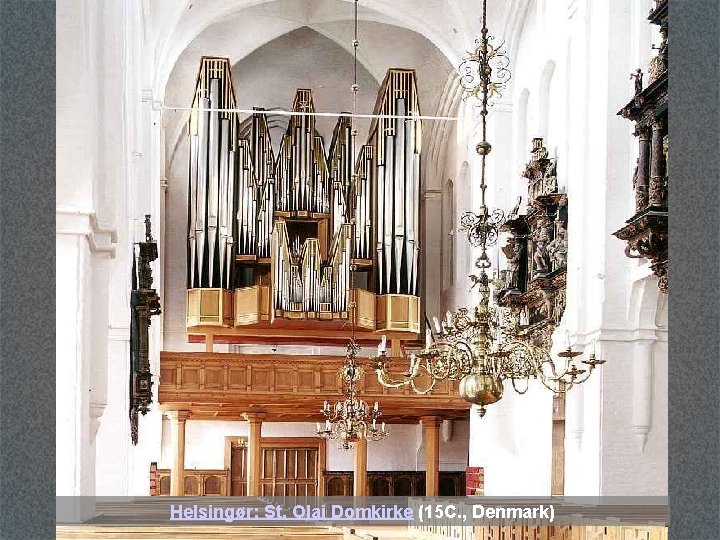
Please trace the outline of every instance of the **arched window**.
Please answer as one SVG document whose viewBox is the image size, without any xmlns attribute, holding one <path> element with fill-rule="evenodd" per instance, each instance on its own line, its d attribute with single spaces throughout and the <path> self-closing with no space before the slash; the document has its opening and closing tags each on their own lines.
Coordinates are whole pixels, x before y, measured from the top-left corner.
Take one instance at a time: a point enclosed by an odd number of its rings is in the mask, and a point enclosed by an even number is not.
<svg viewBox="0 0 720 540">
<path fill-rule="evenodd" d="M 547 139 L 550 116 L 551 102 L 551 87 L 553 80 L 553 76 L 555 69 L 555 63 L 549 60 L 542 73 L 539 87 L 538 98 L 538 128 L 536 136 Z"/>
</svg>

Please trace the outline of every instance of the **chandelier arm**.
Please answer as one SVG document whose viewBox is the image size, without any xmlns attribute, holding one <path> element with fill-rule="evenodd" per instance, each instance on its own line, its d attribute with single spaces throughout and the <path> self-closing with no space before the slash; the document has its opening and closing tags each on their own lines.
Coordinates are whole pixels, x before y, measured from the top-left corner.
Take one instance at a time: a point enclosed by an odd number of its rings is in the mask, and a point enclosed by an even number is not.
<svg viewBox="0 0 720 540">
<path fill-rule="evenodd" d="M 418 388 L 415 382 L 415 378 L 411 379 L 410 382 L 411 387 L 415 393 L 422 395 L 426 395 L 431 393 L 440 379 L 437 379 L 433 377 L 430 384 L 427 388 L 423 390 Z"/>
<path fill-rule="evenodd" d="M 378 377 L 378 381 L 383 387 L 390 388 L 400 388 L 406 386 L 410 384 L 410 380 L 409 378 L 402 380 L 394 379 L 390 378 L 388 372 L 384 369 L 375 369 Z"/>
<path fill-rule="evenodd" d="M 519 379 L 515 377 L 511 377 L 511 382 L 512 386 L 516 393 L 520 394 L 521 395 L 525 394 L 528 390 L 529 388 L 529 380 L 526 376 L 521 379 L 525 381 L 526 384 L 525 387 L 522 391 L 516 387 L 516 381 Z"/>
<path fill-rule="evenodd" d="M 572 379 L 572 383 L 570 384 L 581 384 L 588 380 L 594 369 L 594 366 L 588 366 L 588 368 L 584 370 L 585 372 L 586 373 L 580 375 L 573 378 Z"/>
<path fill-rule="evenodd" d="M 566 392 L 572 385 L 572 383 L 568 383 L 561 378 L 547 378 L 544 374 L 540 373 L 538 377 L 544 386 L 549 390 L 555 394 L 562 394 Z M 551 386 L 550 381 L 556 383 L 556 386 Z"/>
</svg>

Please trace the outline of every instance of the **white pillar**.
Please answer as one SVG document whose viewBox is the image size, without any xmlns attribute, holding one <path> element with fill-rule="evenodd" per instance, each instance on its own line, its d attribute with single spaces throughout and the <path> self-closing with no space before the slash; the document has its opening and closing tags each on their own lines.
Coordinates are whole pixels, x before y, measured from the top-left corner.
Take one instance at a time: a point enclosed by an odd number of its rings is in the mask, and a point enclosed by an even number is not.
<svg viewBox="0 0 720 540">
<path fill-rule="evenodd" d="M 638 453 L 643 453 L 652 425 L 653 383 L 653 340 L 641 340 L 634 343 L 632 422 L 636 440 Z"/>
<path fill-rule="evenodd" d="M 103 334 L 102 315 L 107 313 L 107 296 L 101 294 L 106 288 L 103 272 L 106 259 L 114 254 L 112 244 L 114 233 L 97 229 L 97 222 L 91 215 L 65 207 L 56 213 L 56 255 L 57 273 L 56 304 L 56 412 L 56 447 L 57 451 L 56 472 L 56 493 L 60 496 L 91 496 L 95 494 L 95 441 L 100 418 L 104 412 L 105 400 L 103 370 L 93 370 L 93 362 L 98 354 L 102 357 Z M 82 505 L 79 499 L 75 509 L 75 517 L 81 519 L 91 516 L 94 508 Z"/>
</svg>

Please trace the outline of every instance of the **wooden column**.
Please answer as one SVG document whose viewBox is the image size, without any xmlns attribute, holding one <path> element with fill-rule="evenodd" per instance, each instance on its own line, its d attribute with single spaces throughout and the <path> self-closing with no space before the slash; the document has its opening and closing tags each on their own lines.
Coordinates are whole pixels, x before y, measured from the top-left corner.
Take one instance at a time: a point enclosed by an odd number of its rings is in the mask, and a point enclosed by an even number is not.
<svg viewBox="0 0 720 540">
<path fill-rule="evenodd" d="M 185 424 L 190 415 L 189 411 L 168 411 L 166 414 L 171 423 L 171 436 L 173 448 L 173 459 L 172 463 L 170 493 L 173 496 L 184 496 L 184 490 L 185 450 Z"/>
<path fill-rule="evenodd" d="M 565 456 L 565 414 L 566 404 L 565 393 L 553 395 L 552 430 L 551 474 L 551 495 L 564 495 L 564 478 Z"/>
<path fill-rule="evenodd" d="M 653 123 L 652 129 L 651 152 L 650 179 L 648 196 L 650 205 L 663 206 L 666 204 L 666 199 L 664 187 L 664 167 L 665 169 L 663 144 L 664 132 L 664 126 L 662 121 L 659 119 Z"/>
<path fill-rule="evenodd" d="M 262 421 L 265 415 L 260 413 L 248 413 L 243 416 L 247 419 L 249 427 L 248 436 L 247 471 L 247 496 L 260 496 L 261 487 L 262 461 L 261 435 Z"/>
<path fill-rule="evenodd" d="M 365 438 L 361 437 L 355 445 L 354 454 L 354 488 L 353 492 L 354 496 L 367 496 L 367 441 Z"/>
<path fill-rule="evenodd" d="M 421 422 L 424 434 L 426 464 L 425 468 L 426 474 L 426 489 L 425 496 L 437 496 L 439 483 L 439 429 L 442 419 L 434 416 L 421 417 Z"/>
<path fill-rule="evenodd" d="M 645 209 L 648 204 L 648 191 L 650 172 L 650 134 L 648 129 L 642 128 L 637 131 L 639 143 L 639 149 L 638 166 L 634 183 L 636 206 L 636 211 L 639 212 Z"/>
</svg>

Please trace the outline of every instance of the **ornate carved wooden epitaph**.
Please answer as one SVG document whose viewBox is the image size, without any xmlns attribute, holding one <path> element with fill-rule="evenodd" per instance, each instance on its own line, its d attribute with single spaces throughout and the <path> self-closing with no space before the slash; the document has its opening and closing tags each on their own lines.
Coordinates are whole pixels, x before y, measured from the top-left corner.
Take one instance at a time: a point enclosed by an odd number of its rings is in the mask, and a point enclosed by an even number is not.
<svg viewBox="0 0 720 540">
<path fill-rule="evenodd" d="M 614 235 L 627 243 L 625 253 L 630 258 L 649 258 L 653 272 L 659 277 L 658 286 L 663 293 L 668 291 L 668 174 L 667 170 L 668 130 L 667 120 L 668 112 L 668 18 L 668 0 L 657 0 L 648 21 L 659 26 L 662 39 L 657 56 L 650 62 L 648 86 L 643 87 L 643 72 L 639 69 L 632 75 L 635 85 L 635 96 L 618 114 L 635 122 L 635 133 L 639 146 L 638 157 L 633 179 L 635 203 L 635 214 Z"/>
<path fill-rule="evenodd" d="M 506 245 L 502 249 L 507 261 L 507 268 L 497 276 L 496 284 L 498 288 L 497 298 L 499 305 L 521 310 L 521 321 L 533 341 L 547 346 L 551 344 L 552 331 L 559 322 L 565 307 L 565 294 L 567 251 L 567 196 L 558 189 L 556 160 L 550 158 L 541 138 L 534 138 L 531 158 L 522 176 L 528 181 L 528 202 L 526 214 L 519 214 L 520 199 L 500 230 L 509 233 Z"/>
<path fill-rule="evenodd" d="M 152 401 L 152 374 L 150 370 L 149 355 L 149 341 L 148 332 L 152 316 L 161 313 L 159 297 L 153 286 L 153 281 L 150 263 L 158 258 L 157 245 L 151 234 L 150 216 L 146 214 L 145 219 L 146 237 L 145 241 L 139 243 L 138 255 L 133 251 L 132 286 L 131 299 L 130 356 L 129 399 L 130 406 L 129 411 L 132 443 L 137 445 L 138 437 L 138 413 L 146 414 Z"/>
</svg>

